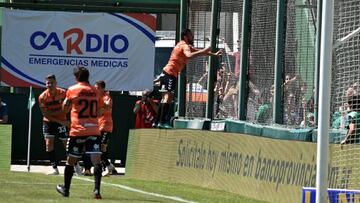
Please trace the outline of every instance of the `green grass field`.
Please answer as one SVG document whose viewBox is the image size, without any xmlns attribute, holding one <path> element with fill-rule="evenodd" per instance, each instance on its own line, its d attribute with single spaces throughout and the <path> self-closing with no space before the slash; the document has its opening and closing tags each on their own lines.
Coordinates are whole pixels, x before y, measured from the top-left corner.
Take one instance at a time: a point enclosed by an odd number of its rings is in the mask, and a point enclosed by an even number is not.
<svg viewBox="0 0 360 203">
<path fill-rule="evenodd" d="M 48 176 L 44 174 L 23 172 L 13 172 L 9 171 L 11 132 L 11 126 L 4 125 L 0 126 L 0 134 L 2 138 L 0 142 L 0 202 L 15 202 L 19 203 L 30 202 L 74 202 L 78 203 L 83 202 L 100 202 L 93 199 L 92 193 L 93 185 L 93 177 L 83 177 L 78 178 L 74 176 L 69 198 L 63 197 L 57 193 L 55 189 L 56 185 L 63 182 L 63 176 Z M 181 184 L 177 184 L 161 182 L 157 182 L 129 179 L 123 176 L 114 176 L 110 177 L 104 177 L 101 191 L 103 198 L 102 202 L 180 202 L 170 199 L 128 190 L 123 188 L 124 185 L 132 188 L 150 193 L 154 193 L 166 196 L 176 197 L 193 202 L 229 202 L 258 203 L 262 201 L 245 198 L 238 195 L 222 191 L 213 190 Z"/>
<path fill-rule="evenodd" d="M 179 202 L 169 199 L 163 198 L 126 190 L 119 187 L 118 185 L 123 185 L 143 191 L 169 196 L 178 197 L 189 201 L 198 202 L 233 202 L 256 203 L 262 202 L 242 197 L 228 192 L 212 190 L 181 184 L 175 184 L 160 182 L 156 182 L 128 179 L 124 177 L 113 176 L 103 178 L 102 190 L 103 202 Z M 0 183 L 1 187 L 0 194 L 2 198 L 1 202 L 77 202 L 95 202 L 92 195 L 93 183 L 83 179 L 94 180 L 90 177 L 81 177 L 81 179 L 74 178 L 73 180 L 69 198 L 65 198 L 59 195 L 55 190 L 55 185 L 63 182 L 63 176 L 49 176 L 41 174 L 22 172 L 12 172 L 0 170 Z"/>
</svg>

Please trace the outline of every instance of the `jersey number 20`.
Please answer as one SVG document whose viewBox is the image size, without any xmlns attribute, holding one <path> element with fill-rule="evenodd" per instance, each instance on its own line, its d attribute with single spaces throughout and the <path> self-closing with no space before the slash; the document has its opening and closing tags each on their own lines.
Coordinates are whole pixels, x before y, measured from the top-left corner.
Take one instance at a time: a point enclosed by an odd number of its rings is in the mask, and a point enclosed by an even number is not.
<svg viewBox="0 0 360 203">
<path fill-rule="evenodd" d="M 97 106 L 98 102 L 96 100 L 92 100 L 80 99 L 78 103 L 81 106 L 83 106 L 79 112 L 79 118 L 96 118 L 97 116 Z"/>
</svg>

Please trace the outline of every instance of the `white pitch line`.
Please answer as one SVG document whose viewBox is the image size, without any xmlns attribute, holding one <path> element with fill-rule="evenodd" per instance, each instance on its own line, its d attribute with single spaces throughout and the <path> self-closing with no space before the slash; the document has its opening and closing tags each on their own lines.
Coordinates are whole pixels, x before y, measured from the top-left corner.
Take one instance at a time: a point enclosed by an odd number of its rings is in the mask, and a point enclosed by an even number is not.
<svg viewBox="0 0 360 203">
<path fill-rule="evenodd" d="M 7 181 L 3 182 L 0 182 L 2 184 L 17 184 L 21 185 L 19 184 L 24 185 L 54 185 L 54 183 L 46 182 L 29 182 L 13 181 Z M 82 184 L 74 183 L 71 185 L 89 185 L 91 184 L 84 183 Z"/>
<path fill-rule="evenodd" d="M 119 184 L 117 184 L 107 183 L 102 181 L 101 184 L 117 187 L 122 189 L 126 190 L 143 194 L 153 196 L 162 198 L 167 199 L 168 199 L 180 202 L 189 203 L 196 203 L 196 202 L 183 199 L 179 197 L 173 196 L 169 196 L 156 193 L 148 192 L 141 190 L 137 189 L 127 186 Z M 95 181 L 86 178 L 78 177 L 73 177 L 80 180 L 82 180 L 90 182 L 94 182 Z"/>
</svg>

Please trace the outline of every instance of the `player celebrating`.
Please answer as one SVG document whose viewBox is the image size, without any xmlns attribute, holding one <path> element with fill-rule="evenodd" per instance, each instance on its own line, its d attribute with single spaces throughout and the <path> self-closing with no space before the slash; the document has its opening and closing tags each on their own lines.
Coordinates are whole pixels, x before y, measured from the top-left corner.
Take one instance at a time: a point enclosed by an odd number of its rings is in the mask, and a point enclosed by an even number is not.
<svg viewBox="0 0 360 203">
<path fill-rule="evenodd" d="M 163 93 L 161 102 L 159 106 L 158 115 L 155 123 L 158 123 L 157 127 L 162 128 L 172 128 L 169 124 L 169 118 L 168 114 L 169 112 L 170 104 L 173 100 L 174 93 L 176 85 L 176 80 L 179 74 L 183 69 L 187 63 L 189 59 L 202 55 L 217 56 L 221 55 L 221 51 L 214 53 L 210 52 L 211 47 L 206 48 L 202 49 L 197 49 L 193 47 L 194 37 L 192 31 L 189 29 L 185 29 L 181 34 L 181 41 L 177 43 L 172 52 L 169 60 L 167 64 L 163 69 L 163 73 L 161 75 L 161 81 L 160 81 Z"/>
<path fill-rule="evenodd" d="M 68 133 L 66 127 L 69 124 L 66 120 L 66 114 L 62 110 L 62 103 L 65 98 L 66 94 L 65 90 L 57 87 L 57 83 L 55 75 L 50 75 L 46 77 L 46 85 L 47 89 L 40 95 L 38 99 L 40 108 L 43 115 L 43 131 L 46 148 L 46 151 L 53 169 L 53 171 L 47 175 L 58 175 L 59 173 L 57 166 L 58 164 L 54 148 L 54 139 L 56 135 L 63 142 L 65 149 L 68 138 Z"/>
<path fill-rule="evenodd" d="M 89 71 L 83 67 L 74 68 L 74 73 L 77 83 L 69 88 L 66 93 L 66 97 L 62 107 L 65 112 L 71 112 L 71 120 L 69 138 L 67 149 L 68 154 L 64 174 L 64 185 L 57 185 L 56 190 L 65 197 L 68 197 L 72 178 L 74 171 L 74 166 L 76 163 L 78 158 L 81 158 L 84 152 L 90 154 L 92 162 L 94 166 L 94 178 L 95 182 L 94 195 L 96 199 L 101 199 L 100 190 L 102 172 L 101 161 L 101 152 L 100 147 L 101 143 L 101 139 L 98 122 L 98 116 L 100 109 L 104 105 L 102 99 L 101 101 L 100 93 L 94 86 L 89 85 Z"/>
<path fill-rule="evenodd" d="M 108 176 L 112 174 L 112 171 L 116 168 L 109 162 L 108 157 L 108 153 L 107 149 L 109 137 L 110 137 L 113 129 L 112 110 L 112 99 L 109 94 L 109 93 L 105 91 L 105 87 L 106 85 L 104 81 L 101 80 L 96 82 L 95 86 L 99 91 L 102 99 L 105 105 L 103 109 L 102 114 L 99 118 L 99 124 L 101 135 L 101 147 L 102 155 L 101 159 L 103 167 L 105 170 L 105 174 L 104 172 L 103 176 Z"/>
</svg>

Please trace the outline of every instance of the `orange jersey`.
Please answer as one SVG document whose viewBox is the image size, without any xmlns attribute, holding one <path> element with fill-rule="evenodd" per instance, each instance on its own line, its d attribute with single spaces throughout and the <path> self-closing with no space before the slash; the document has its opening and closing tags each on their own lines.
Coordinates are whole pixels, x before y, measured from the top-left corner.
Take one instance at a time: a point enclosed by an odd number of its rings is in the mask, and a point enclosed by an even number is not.
<svg viewBox="0 0 360 203">
<path fill-rule="evenodd" d="M 66 93 L 66 99 L 71 101 L 71 120 L 70 131 L 69 136 L 93 136 L 100 135 L 99 127 L 98 122 L 98 109 L 103 106 L 103 102 L 101 98 L 100 92 L 93 86 L 87 83 L 79 82 L 77 84 L 70 87 Z"/>
<path fill-rule="evenodd" d="M 192 49 L 192 47 L 184 41 L 183 40 L 179 42 L 178 42 L 176 46 L 174 48 L 172 52 L 169 60 L 167 64 L 164 68 L 163 70 L 170 75 L 177 77 L 178 75 L 186 65 L 189 59 L 186 55 L 187 52 L 187 54 L 191 53 Z"/>
<path fill-rule="evenodd" d="M 56 88 L 55 90 L 55 94 L 51 95 L 49 90 L 48 89 L 43 92 L 38 98 L 40 108 L 41 108 L 43 112 L 44 110 L 49 112 L 52 113 L 56 112 L 57 113 L 50 115 L 53 117 L 62 121 L 66 121 L 66 113 L 62 111 L 62 103 L 66 96 L 66 92 L 65 90 L 60 88 Z M 45 116 L 47 115 L 44 115 L 43 120 L 45 121 L 49 121 L 51 120 Z"/>
<path fill-rule="evenodd" d="M 112 132 L 113 128 L 112 111 L 112 107 L 113 103 L 111 98 L 109 94 L 108 93 L 104 93 L 101 97 L 104 103 L 109 102 L 109 105 L 106 105 L 104 113 L 99 118 L 100 131 Z"/>
</svg>

